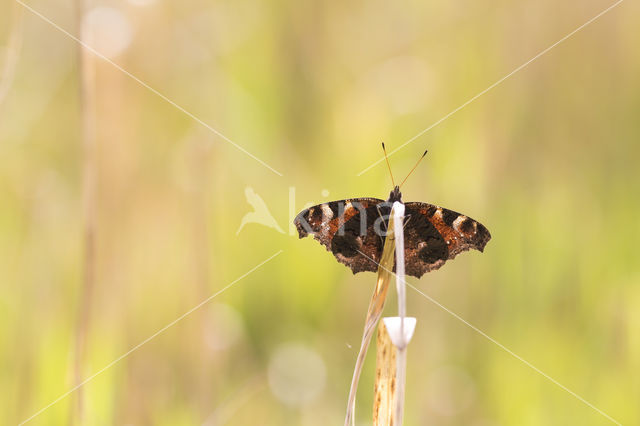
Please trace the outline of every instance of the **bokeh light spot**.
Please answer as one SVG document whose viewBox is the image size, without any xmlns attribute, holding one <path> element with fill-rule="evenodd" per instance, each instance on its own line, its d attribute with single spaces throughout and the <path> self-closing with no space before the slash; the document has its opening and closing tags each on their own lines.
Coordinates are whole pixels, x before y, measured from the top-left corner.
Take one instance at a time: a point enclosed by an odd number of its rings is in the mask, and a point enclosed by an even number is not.
<svg viewBox="0 0 640 426">
<path fill-rule="evenodd" d="M 85 14 L 83 21 L 83 38 L 87 44 L 101 54 L 109 58 L 113 58 L 124 52 L 130 46 L 133 36 L 133 29 L 128 19 L 123 13 L 116 9 L 108 7 L 95 7 Z"/>
<path fill-rule="evenodd" d="M 311 402 L 318 397 L 324 388 L 326 377 L 326 370 L 325 363 L 317 352 L 301 343 L 287 343 L 278 347 L 271 356 L 268 368 L 268 380 L 271 391 L 278 399 L 288 405 L 295 406 L 303 405 Z"/>
<path fill-rule="evenodd" d="M 128 0 L 129 3 L 135 6 L 142 7 L 148 6 L 152 5 L 158 1 L 156 0 Z"/>
</svg>

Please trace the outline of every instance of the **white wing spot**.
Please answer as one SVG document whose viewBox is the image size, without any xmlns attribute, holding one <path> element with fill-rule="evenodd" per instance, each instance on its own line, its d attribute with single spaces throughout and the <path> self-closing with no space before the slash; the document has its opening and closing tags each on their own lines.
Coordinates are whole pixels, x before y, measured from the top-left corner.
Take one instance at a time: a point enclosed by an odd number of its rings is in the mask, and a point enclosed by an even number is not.
<svg viewBox="0 0 640 426">
<path fill-rule="evenodd" d="M 330 220 L 333 218 L 333 213 L 331 209 L 327 204 L 323 204 L 322 206 L 323 218 L 327 218 L 325 219 Z"/>
<path fill-rule="evenodd" d="M 459 215 L 453 223 L 453 226 L 460 236 L 464 236 L 464 232 L 461 231 L 460 226 L 466 221 L 470 219 L 467 216 L 463 215 Z"/>
</svg>

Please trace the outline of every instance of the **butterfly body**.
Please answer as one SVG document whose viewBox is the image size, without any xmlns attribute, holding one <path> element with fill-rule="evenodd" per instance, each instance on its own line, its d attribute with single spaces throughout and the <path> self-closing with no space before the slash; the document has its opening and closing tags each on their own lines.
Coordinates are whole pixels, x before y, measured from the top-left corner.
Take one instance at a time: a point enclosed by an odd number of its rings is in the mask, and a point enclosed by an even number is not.
<svg viewBox="0 0 640 426">
<path fill-rule="evenodd" d="M 390 193 L 389 197 L 386 201 L 375 198 L 357 198 L 328 202 L 305 209 L 294 220 L 300 238 L 311 235 L 333 253 L 337 260 L 346 265 L 355 273 L 366 271 L 377 271 L 382 252 L 392 206 L 394 202 L 401 202 L 402 195 L 397 185 Z M 424 273 L 440 268 L 447 260 L 452 259 L 461 252 L 471 249 L 482 251 L 491 237 L 486 227 L 471 218 L 448 209 L 422 202 L 406 202 L 405 207 L 405 264 L 406 274 L 420 278 Z"/>
</svg>

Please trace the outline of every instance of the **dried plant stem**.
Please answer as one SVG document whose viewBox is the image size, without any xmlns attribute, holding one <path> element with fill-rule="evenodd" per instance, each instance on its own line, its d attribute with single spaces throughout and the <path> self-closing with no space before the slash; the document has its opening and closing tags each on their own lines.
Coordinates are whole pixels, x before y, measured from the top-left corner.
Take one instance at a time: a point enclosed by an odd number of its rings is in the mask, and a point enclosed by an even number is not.
<svg viewBox="0 0 640 426">
<path fill-rule="evenodd" d="M 193 133 L 188 140 L 189 158 L 192 179 L 190 189 L 192 217 L 193 247 L 193 265 L 197 288 L 197 300 L 204 300 L 210 293 L 211 275 L 211 261 L 212 257 L 208 223 L 210 170 L 211 156 L 209 142 L 198 135 Z M 199 380 L 197 384 L 198 404 L 204 410 L 209 411 L 211 402 L 214 398 L 214 389 L 212 376 L 215 354 L 207 347 L 206 340 L 203 338 L 198 341 L 200 345 L 197 349 L 198 355 L 197 359 L 199 374 Z M 211 322 L 210 310 L 204 309 L 197 313 L 200 330 L 207 330 L 218 325 Z"/>
<path fill-rule="evenodd" d="M 398 314 L 400 318 L 400 344 L 397 344 L 398 353 L 397 360 L 397 389 L 395 409 L 395 422 L 391 424 L 402 425 L 404 408 L 405 385 L 406 377 L 406 351 L 408 342 L 405 338 L 406 296 L 405 268 L 404 247 L 404 204 L 395 202 L 392 210 L 393 216 L 395 241 L 396 261 L 396 284 L 398 295 Z"/>
<path fill-rule="evenodd" d="M 415 325 L 415 318 L 406 319 L 406 293 L 404 253 L 404 207 L 402 203 L 397 202 L 393 205 L 390 226 L 393 230 L 394 237 L 396 268 L 396 283 L 398 294 L 398 317 L 385 317 L 378 327 L 377 369 L 374 398 L 373 424 L 377 426 L 401 426 L 403 421 L 406 369 L 406 349 L 412 335 Z M 391 271 L 393 266 L 389 267 L 380 264 L 380 268 L 384 267 Z"/>
<path fill-rule="evenodd" d="M 351 384 L 345 421 L 345 426 L 349 426 L 353 420 L 357 387 L 368 348 L 376 326 L 381 316 L 389 286 L 391 282 L 393 274 L 395 241 L 393 231 L 394 227 L 393 222 L 393 217 L 391 217 L 381 259 L 379 263 L 377 282 L 368 308 L 362 340 L 359 352 L 357 359 Z"/>
<path fill-rule="evenodd" d="M 376 374 L 374 392 L 373 417 L 373 426 L 388 426 L 394 424 L 395 408 L 394 402 L 396 395 L 396 366 L 397 350 L 391 340 L 384 322 L 380 322 L 378 328 L 377 340 L 376 345 L 377 350 L 376 363 Z"/>
<path fill-rule="evenodd" d="M 96 137 L 95 132 L 96 125 L 94 80 L 95 72 L 93 59 L 87 51 L 81 46 L 88 41 L 83 22 L 85 7 L 83 0 L 75 0 L 79 44 L 78 49 L 79 103 L 81 125 L 82 161 L 83 219 L 84 225 L 83 234 L 84 246 L 83 275 L 80 292 L 74 351 L 74 381 L 77 386 L 82 382 L 82 367 L 84 363 L 92 301 L 95 284 L 95 236 L 96 232 L 95 197 L 95 181 L 96 177 L 95 152 Z M 80 387 L 76 393 L 76 399 L 74 409 L 74 424 L 84 424 L 84 391 Z"/>
<path fill-rule="evenodd" d="M 406 370 L 407 356 L 407 348 L 406 346 L 402 348 L 397 348 L 396 365 L 396 379 L 397 389 L 395 397 L 395 413 L 394 417 L 395 421 L 389 424 L 392 425 L 401 426 L 403 422 L 404 405 L 405 395 Z"/>
<path fill-rule="evenodd" d="M 16 2 L 13 2 L 12 22 L 12 26 L 6 51 L 6 55 L 4 59 L 4 64 L 0 78 L 0 105 L 2 104 L 12 85 L 14 78 L 19 56 L 21 50 L 23 37 L 24 8 Z"/>
</svg>

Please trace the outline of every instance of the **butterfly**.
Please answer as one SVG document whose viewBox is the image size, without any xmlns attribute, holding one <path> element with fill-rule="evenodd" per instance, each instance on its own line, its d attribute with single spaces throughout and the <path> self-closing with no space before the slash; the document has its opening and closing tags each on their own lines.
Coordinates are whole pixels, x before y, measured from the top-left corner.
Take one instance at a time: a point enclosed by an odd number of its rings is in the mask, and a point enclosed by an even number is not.
<svg viewBox="0 0 640 426">
<path fill-rule="evenodd" d="M 349 267 L 354 274 L 363 271 L 377 271 L 381 257 L 393 202 L 403 202 L 399 186 L 395 185 L 387 200 L 372 198 L 354 198 L 319 204 L 304 210 L 297 215 L 294 222 L 300 238 L 311 235 L 331 252 L 339 262 Z M 404 238 L 405 242 L 405 269 L 407 274 L 419 278 L 427 272 L 438 269 L 448 260 L 452 259 L 462 252 L 472 249 L 482 252 L 491 237 L 486 227 L 470 217 L 442 207 L 422 202 L 406 202 L 405 207 Z M 426 150 L 418 162 L 427 154 Z M 416 168 L 416 164 L 409 174 Z"/>
</svg>

